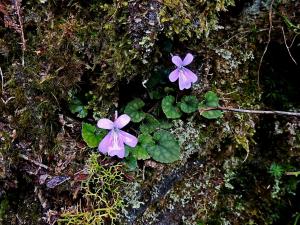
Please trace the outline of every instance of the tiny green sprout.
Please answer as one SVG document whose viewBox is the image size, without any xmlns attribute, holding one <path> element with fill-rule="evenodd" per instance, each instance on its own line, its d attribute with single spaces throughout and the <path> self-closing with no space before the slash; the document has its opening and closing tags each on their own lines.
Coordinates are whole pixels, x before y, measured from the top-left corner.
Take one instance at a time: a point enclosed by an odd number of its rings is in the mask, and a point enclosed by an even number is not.
<svg viewBox="0 0 300 225">
<path fill-rule="evenodd" d="M 281 177 L 284 173 L 285 172 L 283 167 L 280 165 L 276 163 L 272 163 L 269 170 L 269 173 L 277 179 L 281 178 Z"/>
</svg>

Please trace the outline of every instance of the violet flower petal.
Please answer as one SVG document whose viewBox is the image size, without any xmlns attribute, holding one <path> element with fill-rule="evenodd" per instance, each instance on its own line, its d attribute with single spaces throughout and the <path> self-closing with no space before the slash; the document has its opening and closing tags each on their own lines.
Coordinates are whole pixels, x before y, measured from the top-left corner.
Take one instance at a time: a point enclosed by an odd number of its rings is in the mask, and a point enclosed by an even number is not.
<svg viewBox="0 0 300 225">
<path fill-rule="evenodd" d="M 131 147 L 135 147 L 137 144 L 138 143 L 138 139 L 134 136 L 128 133 L 121 130 L 119 131 L 119 135 L 120 135 L 122 139 L 125 144 Z"/>
<path fill-rule="evenodd" d="M 187 89 L 191 88 L 192 83 L 191 82 L 187 82 L 186 81 L 185 86 L 184 88 Z"/>
<path fill-rule="evenodd" d="M 191 84 L 193 83 L 190 82 L 179 82 L 179 89 L 182 90 L 191 88 Z"/>
<path fill-rule="evenodd" d="M 106 129 L 110 130 L 113 129 L 114 124 L 111 120 L 107 119 L 100 119 L 97 123 L 97 125 L 99 128 Z"/>
<path fill-rule="evenodd" d="M 126 114 L 124 114 L 120 116 L 114 121 L 114 126 L 120 129 L 127 125 L 130 121 L 132 119 Z"/>
<path fill-rule="evenodd" d="M 108 147 L 108 155 L 111 156 L 118 156 L 119 158 L 123 158 L 125 155 L 125 149 L 124 142 L 119 132 L 112 131 L 111 138 L 112 136 L 112 140 L 109 146 Z"/>
<path fill-rule="evenodd" d="M 177 67 L 181 67 L 183 64 L 183 63 L 180 57 L 178 56 L 174 56 L 172 57 L 172 61 Z"/>
<path fill-rule="evenodd" d="M 183 61 L 182 66 L 185 66 L 189 64 L 193 61 L 193 57 L 194 58 L 192 54 L 188 53 L 185 57 Z"/>
<path fill-rule="evenodd" d="M 110 144 L 111 146 L 112 140 L 112 132 L 114 131 L 111 131 L 103 138 L 98 147 L 98 149 L 101 153 L 106 154 L 108 151 Z"/>
<path fill-rule="evenodd" d="M 195 83 L 198 79 L 197 75 L 190 70 L 186 68 L 184 68 L 184 74 L 190 82 Z"/>
<path fill-rule="evenodd" d="M 123 148 L 118 149 L 114 150 L 112 150 L 107 154 L 110 156 L 116 156 L 120 158 L 124 158 L 125 156 L 125 148 L 123 143 Z"/>
<path fill-rule="evenodd" d="M 181 72 L 179 76 L 179 89 L 181 90 L 190 88 L 190 84 L 191 82 L 185 74 L 186 73 Z"/>
<path fill-rule="evenodd" d="M 172 82 L 174 82 L 178 79 L 179 75 L 179 69 L 175 69 L 175 70 L 171 72 L 169 76 L 169 80 Z"/>
</svg>

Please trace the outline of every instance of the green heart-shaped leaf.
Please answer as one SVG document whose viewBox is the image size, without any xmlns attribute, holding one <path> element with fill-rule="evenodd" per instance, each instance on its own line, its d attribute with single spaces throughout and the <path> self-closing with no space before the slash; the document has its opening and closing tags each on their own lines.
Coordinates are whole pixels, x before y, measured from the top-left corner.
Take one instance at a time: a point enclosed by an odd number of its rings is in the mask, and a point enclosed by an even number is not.
<svg viewBox="0 0 300 225">
<path fill-rule="evenodd" d="M 181 100 L 180 104 L 180 108 L 183 112 L 188 113 L 193 113 L 193 112 L 197 111 L 199 102 L 197 98 L 194 96 L 184 96 Z"/>
<path fill-rule="evenodd" d="M 162 90 L 158 89 L 156 90 L 152 90 L 154 91 L 149 92 L 149 97 L 154 100 L 157 100 L 162 98 L 163 96 Z"/>
<path fill-rule="evenodd" d="M 172 123 L 167 121 L 168 120 L 161 120 L 159 121 L 160 125 L 159 123 L 159 128 L 164 129 L 169 129 L 173 127 L 173 124 Z"/>
<path fill-rule="evenodd" d="M 150 146 L 156 145 L 151 135 L 147 134 L 142 134 L 138 136 L 139 144 L 135 147 L 133 148 L 126 146 L 125 147 L 126 152 L 125 157 L 128 157 L 129 155 L 137 160 L 145 160 L 150 158 L 150 156 L 147 151 L 146 149 Z"/>
<path fill-rule="evenodd" d="M 204 99 L 205 97 L 205 105 L 208 107 L 218 107 L 219 105 L 219 98 L 215 92 L 209 91 L 205 94 Z"/>
<path fill-rule="evenodd" d="M 83 123 L 82 126 L 82 137 L 83 139 L 90 148 L 92 148 L 97 147 L 101 139 L 104 137 L 105 133 L 106 132 L 99 132 L 99 131 L 95 126 L 88 123 Z"/>
<path fill-rule="evenodd" d="M 175 101 L 175 97 L 171 96 L 167 96 L 163 98 L 162 103 L 162 109 L 167 118 L 172 119 L 176 119 L 180 118 L 182 114 L 180 110 L 177 106 L 174 105 Z"/>
<path fill-rule="evenodd" d="M 143 122 L 144 123 L 140 125 L 140 131 L 143 133 L 151 133 L 155 131 L 159 126 L 160 124 L 158 120 L 153 116 L 150 114 L 146 114 L 146 116 Z"/>
<path fill-rule="evenodd" d="M 171 163 L 176 161 L 180 159 L 180 149 L 179 145 L 177 141 L 170 132 L 163 130 L 161 130 L 154 133 L 154 140 L 157 142 L 156 145 L 150 146 L 147 148 L 148 152 L 153 159 L 159 162 L 164 163 Z"/>
<path fill-rule="evenodd" d="M 130 116 L 132 121 L 133 122 L 137 123 L 142 121 L 145 118 L 146 114 L 141 110 L 142 108 L 145 104 L 141 99 L 137 98 L 129 102 L 126 106 L 124 112 Z"/>
<path fill-rule="evenodd" d="M 146 133 L 147 134 L 140 134 L 138 138 L 139 139 L 139 143 L 140 143 L 142 147 L 147 148 L 147 147 L 155 145 L 155 141 L 153 139 L 151 135 Z"/>
<path fill-rule="evenodd" d="M 201 115 L 206 118 L 209 119 L 216 119 L 221 117 L 223 113 L 221 110 L 209 110 L 205 111 L 205 109 L 213 107 L 218 107 L 219 105 L 219 98 L 216 93 L 212 92 L 213 91 L 209 91 L 205 94 L 204 98 L 204 102 L 203 100 L 199 105 L 199 108 L 200 110 L 203 109 L 203 112 L 201 112 Z"/>
<path fill-rule="evenodd" d="M 150 158 L 150 156 L 147 151 L 146 149 L 139 145 L 137 146 L 131 150 L 132 156 L 138 160 L 145 160 Z"/>
<path fill-rule="evenodd" d="M 223 114 L 221 110 L 207 110 L 209 111 L 205 111 L 201 112 L 201 115 L 206 118 L 209 119 L 216 119 L 222 117 Z M 209 107 L 207 107 L 203 104 L 205 103 L 200 103 L 199 106 L 200 111 L 201 109 L 205 109 Z"/>
</svg>

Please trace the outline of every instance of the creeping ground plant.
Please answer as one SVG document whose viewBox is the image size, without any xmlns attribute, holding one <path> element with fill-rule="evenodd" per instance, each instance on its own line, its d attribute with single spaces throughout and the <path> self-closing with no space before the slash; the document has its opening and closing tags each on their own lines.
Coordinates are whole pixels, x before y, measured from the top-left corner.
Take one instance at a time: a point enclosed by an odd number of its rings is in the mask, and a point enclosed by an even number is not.
<svg viewBox="0 0 300 225">
<path fill-rule="evenodd" d="M 124 114 L 118 117 L 117 112 L 115 114 L 115 118 L 114 122 L 108 119 L 100 119 L 97 124 L 98 127 L 104 129 L 110 130 L 109 132 L 103 139 L 100 143 L 98 148 L 100 152 L 104 154 L 108 153 L 109 156 L 117 156 L 120 158 L 124 158 L 125 154 L 125 144 L 131 147 L 135 147 L 137 145 L 138 139 L 134 136 L 128 133 L 121 130 L 121 129 L 129 123 L 131 119 L 128 115 Z"/>
<path fill-rule="evenodd" d="M 196 82 L 198 78 L 197 77 L 192 71 L 184 67 L 190 64 L 193 60 L 193 55 L 189 53 L 188 53 L 183 60 L 178 56 L 173 56 L 172 58 L 172 62 L 178 67 L 173 71 L 171 72 L 169 76 L 169 80 L 172 82 L 175 82 L 178 78 L 179 80 L 179 90 L 188 89 L 191 87 L 191 84 Z"/>
</svg>

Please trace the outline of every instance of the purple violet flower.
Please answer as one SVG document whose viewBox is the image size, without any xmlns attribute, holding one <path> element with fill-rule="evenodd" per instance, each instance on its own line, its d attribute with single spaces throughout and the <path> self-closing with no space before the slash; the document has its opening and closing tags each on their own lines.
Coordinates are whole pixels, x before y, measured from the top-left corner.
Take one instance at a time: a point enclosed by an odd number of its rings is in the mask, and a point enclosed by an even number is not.
<svg viewBox="0 0 300 225">
<path fill-rule="evenodd" d="M 116 111 L 115 119 L 113 123 L 111 120 L 105 118 L 98 121 L 97 126 L 100 128 L 110 130 L 109 132 L 103 139 L 100 143 L 98 148 L 100 152 L 104 154 L 108 153 L 109 156 L 117 156 L 120 158 L 124 158 L 125 154 L 125 148 L 124 144 L 125 144 L 131 147 L 135 147 L 137 145 L 138 139 L 134 136 L 128 133 L 121 130 L 121 129 L 129 123 L 131 119 L 128 115 L 124 114 L 118 117 L 117 113 Z"/>
<path fill-rule="evenodd" d="M 191 84 L 196 82 L 198 78 L 192 71 L 184 67 L 189 64 L 193 61 L 193 57 L 194 58 L 192 54 L 188 53 L 183 60 L 178 56 L 173 56 L 172 58 L 172 62 L 178 67 L 173 71 L 171 72 L 169 76 L 169 80 L 172 82 L 175 82 L 178 78 L 179 80 L 179 90 L 188 89 L 191 87 Z"/>
</svg>

